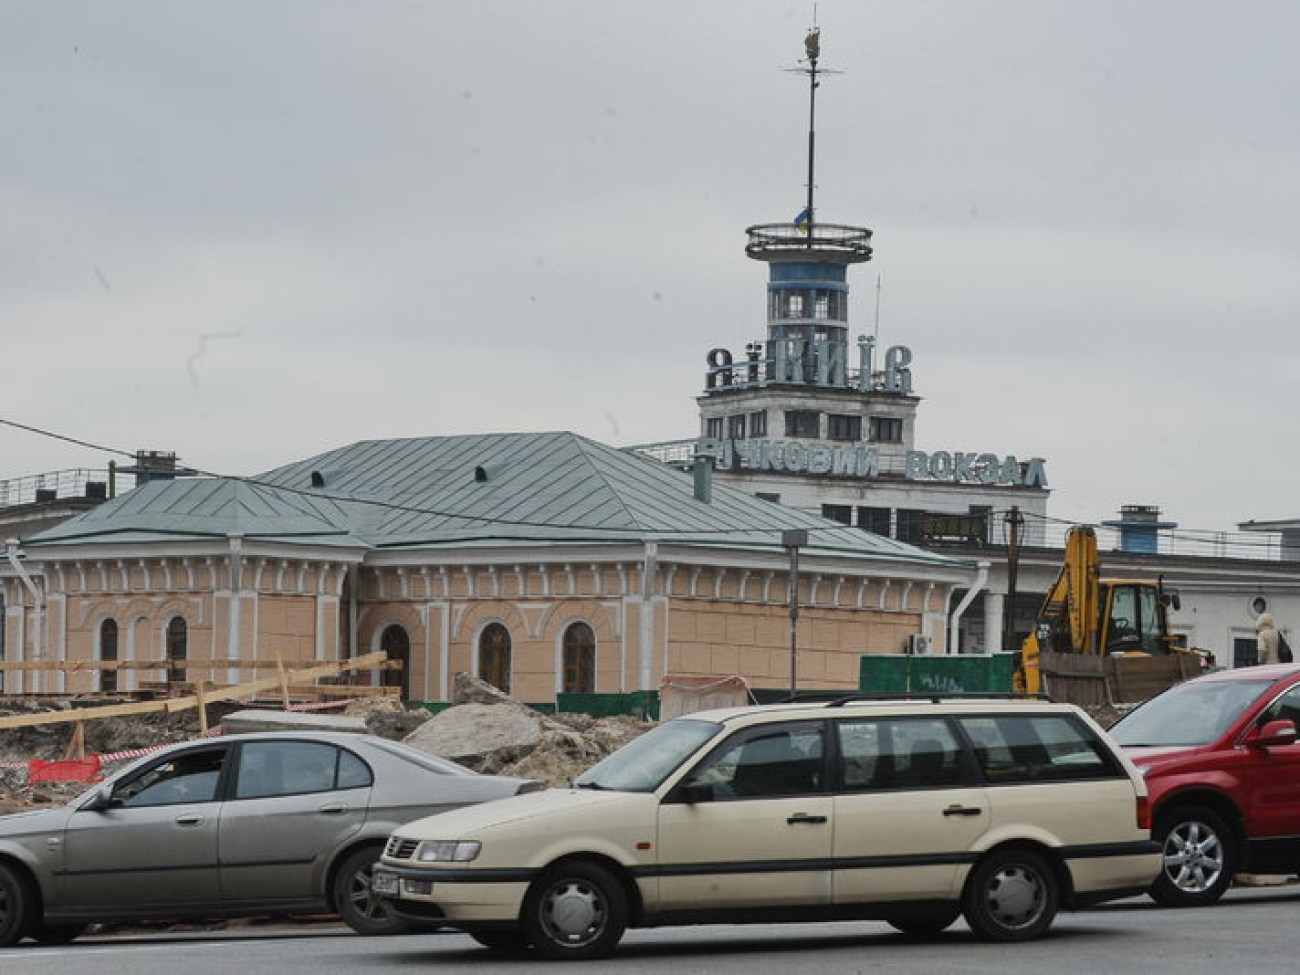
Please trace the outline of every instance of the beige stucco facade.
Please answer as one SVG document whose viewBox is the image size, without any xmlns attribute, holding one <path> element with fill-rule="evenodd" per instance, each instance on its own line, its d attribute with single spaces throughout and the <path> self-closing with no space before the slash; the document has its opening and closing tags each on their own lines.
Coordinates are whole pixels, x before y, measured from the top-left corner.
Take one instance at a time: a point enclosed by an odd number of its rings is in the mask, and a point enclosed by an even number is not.
<svg viewBox="0 0 1300 975">
<path fill-rule="evenodd" d="M 682 560 L 638 546 L 613 559 L 609 551 L 559 562 L 538 552 L 474 554 L 474 560 L 388 553 L 368 564 L 364 553 L 296 552 L 233 539 L 207 551 L 188 543 L 174 553 L 99 544 L 93 552 L 47 552 L 26 570 L 42 598 L 13 573 L 4 577 L 5 661 L 94 661 L 100 657 L 104 622 L 116 623 L 118 660 L 158 660 L 167 655 L 169 627 L 185 625 L 185 679 L 232 683 L 254 676 L 233 666 L 235 661 L 276 661 L 295 667 L 386 648 L 398 627 L 410 652 L 403 684 L 409 700 L 445 700 L 457 672 L 480 673 L 482 633 L 493 623 L 509 633 L 509 679 L 512 696 L 528 702 L 551 702 L 564 687 L 564 635 L 574 623 L 585 623 L 595 636 L 593 690 L 609 693 L 657 687 L 664 674 L 741 675 L 755 688 L 784 688 L 790 681 L 789 573 L 780 555 L 756 553 L 738 561 L 733 552 L 711 561 L 695 553 Z M 855 689 L 863 653 L 901 653 L 912 634 L 925 633 L 941 648 L 952 591 L 968 579 L 955 568 L 897 567 L 887 575 L 865 564 L 818 565 L 815 560 L 800 570 L 797 646 L 800 688 Z M 97 670 L 62 673 L 9 672 L 5 680 L 9 692 L 82 693 L 100 689 Z M 165 679 L 164 671 L 121 671 L 117 686 L 124 691 Z"/>
</svg>

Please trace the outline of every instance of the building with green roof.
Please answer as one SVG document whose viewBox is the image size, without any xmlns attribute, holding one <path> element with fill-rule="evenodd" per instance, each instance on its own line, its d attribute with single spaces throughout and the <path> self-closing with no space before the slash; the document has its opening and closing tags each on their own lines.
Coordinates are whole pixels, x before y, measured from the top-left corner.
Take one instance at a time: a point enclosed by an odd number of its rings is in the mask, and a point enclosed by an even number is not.
<svg viewBox="0 0 1300 975">
<path fill-rule="evenodd" d="M 656 688 L 665 675 L 742 675 L 753 688 L 789 687 L 791 539 L 800 538 L 796 651 L 800 687 L 856 689 L 861 654 L 903 652 L 919 637 L 941 649 L 954 611 L 953 592 L 978 588 L 979 567 L 774 503 L 639 456 L 567 432 L 364 440 L 251 477 L 201 477 L 149 482 L 24 541 L 25 560 L 5 569 L 5 660 L 173 659 L 172 678 L 233 683 L 241 679 L 240 662 L 279 659 L 292 666 L 382 650 L 404 666 L 393 673 L 408 700 L 446 700 L 456 672 L 470 672 L 529 702 L 551 701 L 559 691 L 621 692 Z M 9 691 L 131 690 L 137 675 L 90 670 L 68 675 L 11 673 Z"/>
</svg>

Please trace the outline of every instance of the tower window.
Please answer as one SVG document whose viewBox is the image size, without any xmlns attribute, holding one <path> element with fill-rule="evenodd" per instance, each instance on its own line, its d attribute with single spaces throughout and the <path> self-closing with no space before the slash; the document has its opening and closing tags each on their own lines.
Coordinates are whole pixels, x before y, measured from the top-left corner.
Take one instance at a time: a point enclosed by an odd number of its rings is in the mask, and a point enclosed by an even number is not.
<svg viewBox="0 0 1300 975">
<path fill-rule="evenodd" d="M 922 540 L 921 524 L 924 512 L 917 509 L 901 509 L 897 509 L 897 529 L 896 536 L 898 540 L 912 544 L 920 544 Z"/>
<path fill-rule="evenodd" d="M 821 509 L 822 517 L 847 525 L 851 525 L 853 508 L 849 505 L 822 504 Z"/>
<path fill-rule="evenodd" d="M 723 417 L 712 417 L 705 420 L 706 427 L 705 436 L 712 439 L 721 439 L 723 436 Z"/>
<path fill-rule="evenodd" d="M 751 437 L 763 437 L 767 436 L 767 413 L 765 410 L 753 412 L 749 414 L 749 428 Z"/>
<path fill-rule="evenodd" d="M 869 506 L 857 507 L 858 527 L 870 532 L 886 537 L 891 537 L 892 510 L 888 508 Z"/>
<path fill-rule="evenodd" d="M 740 414 L 727 417 L 727 437 L 734 439 L 744 439 L 746 436 L 746 415 Z"/>
<path fill-rule="evenodd" d="M 862 421 L 860 416 L 832 414 L 828 414 L 828 439 L 842 441 L 856 441 L 861 439 L 862 429 Z"/>
<path fill-rule="evenodd" d="M 800 293 L 789 292 L 785 294 L 785 313 L 783 317 L 790 318 L 800 318 L 804 316 L 804 295 Z"/>
<path fill-rule="evenodd" d="M 820 415 L 819 411 L 797 410 L 786 410 L 785 415 L 785 436 L 795 438 L 816 438 L 820 436 Z"/>
<path fill-rule="evenodd" d="M 874 416 L 869 418 L 869 438 L 872 442 L 883 443 L 901 443 L 903 439 L 903 419 L 896 417 L 888 417 Z"/>
</svg>

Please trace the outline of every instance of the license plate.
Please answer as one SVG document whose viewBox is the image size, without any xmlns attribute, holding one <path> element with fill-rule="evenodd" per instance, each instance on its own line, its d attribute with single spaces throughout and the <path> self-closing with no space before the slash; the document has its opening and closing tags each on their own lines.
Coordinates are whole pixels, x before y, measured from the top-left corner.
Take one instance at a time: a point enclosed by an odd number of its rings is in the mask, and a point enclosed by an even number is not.
<svg viewBox="0 0 1300 975">
<path fill-rule="evenodd" d="M 398 878 L 396 874 L 376 870 L 372 872 L 371 883 L 371 889 L 375 894 L 396 896 L 398 892 Z"/>
</svg>

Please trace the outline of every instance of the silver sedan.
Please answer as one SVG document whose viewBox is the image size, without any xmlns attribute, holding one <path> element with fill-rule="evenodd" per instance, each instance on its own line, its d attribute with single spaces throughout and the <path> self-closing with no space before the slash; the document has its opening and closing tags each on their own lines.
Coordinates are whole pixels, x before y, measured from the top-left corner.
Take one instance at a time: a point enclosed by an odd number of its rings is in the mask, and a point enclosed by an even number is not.
<svg viewBox="0 0 1300 975">
<path fill-rule="evenodd" d="M 242 734 L 170 747 L 135 762 L 64 806 L 0 817 L 0 948 L 30 937 L 43 943 L 66 943 L 94 922 L 202 919 L 335 912 L 362 934 L 400 933 L 408 927 L 370 893 L 370 871 L 390 831 L 402 823 L 436 813 L 541 787 L 533 780 L 483 775 L 402 744 L 367 735 L 320 732 Z"/>
</svg>

